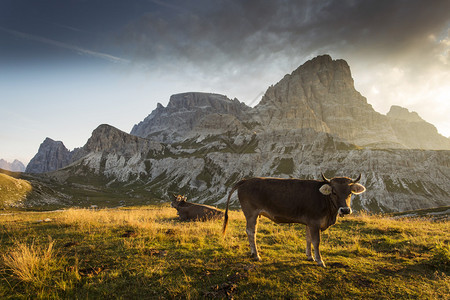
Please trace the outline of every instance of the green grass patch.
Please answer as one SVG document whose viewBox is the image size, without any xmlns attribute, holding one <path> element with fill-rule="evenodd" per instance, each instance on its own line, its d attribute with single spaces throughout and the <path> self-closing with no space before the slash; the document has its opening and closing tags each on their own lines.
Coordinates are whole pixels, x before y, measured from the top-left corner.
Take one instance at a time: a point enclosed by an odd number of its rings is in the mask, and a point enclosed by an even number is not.
<svg viewBox="0 0 450 300">
<path fill-rule="evenodd" d="M 449 264 L 450 260 L 450 227 L 448 221 L 434 222 L 430 219 L 394 219 L 390 217 L 363 215 L 341 218 L 338 223 L 322 233 L 321 252 L 327 268 L 321 268 L 305 259 L 305 227 L 300 224 L 276 224 L 262 217 L 259 221 L 257 241 L 262 261 L 257 263 L 251 259 L 245 230 L 245 219 L 241 211 L 230 211 L 229 224 L 225 238 L 221 233 L 222 221 L 198 222 L 179 222 L 175 210 L 167 205 L 115 209 L 71 209 L 55 212 L 24 212 L 0 215 L 0 299 L 42 298 L 67 299 L 174 299 L 230 298 L 242 299 L 444 299 L 450 296 Z"/>
</svg>

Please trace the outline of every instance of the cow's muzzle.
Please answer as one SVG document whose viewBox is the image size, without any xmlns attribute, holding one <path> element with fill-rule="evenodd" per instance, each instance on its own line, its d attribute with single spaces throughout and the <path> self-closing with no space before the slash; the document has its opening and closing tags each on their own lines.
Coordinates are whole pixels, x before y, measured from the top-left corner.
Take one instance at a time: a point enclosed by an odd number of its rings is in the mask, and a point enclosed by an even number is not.
<svg viewBox="0 0 450 300">
<path fill-rule="evenodd" d="M 343 217 L 345 215 L 350 214 L 352 213 L 352 209 L 349 207 L 340 207 L 338 211 L 340 217 Z"/>
</svg>

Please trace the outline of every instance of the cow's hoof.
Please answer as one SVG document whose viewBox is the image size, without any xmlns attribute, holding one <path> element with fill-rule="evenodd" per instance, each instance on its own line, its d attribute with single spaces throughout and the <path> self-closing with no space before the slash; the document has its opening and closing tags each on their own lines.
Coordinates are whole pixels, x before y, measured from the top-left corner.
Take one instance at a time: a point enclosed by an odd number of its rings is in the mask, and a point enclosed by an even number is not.
<svg viewBox="0 0 450 300">
<path fill-rule="evenodd" d="M 307 257 L 307 259 L 306 257 L 307 261 L 314 261 L 314 258 L 312 257 Z"/>
<path fill-rule="evenodd" d="M 257 254 L 251 253 L 249 254 L 249 258 L 250 258 L 256 261 L 261 261 L 261 257 Z"/>
<path fill-rule="evenodd" d="M 326 268 L 326 266 L 324 262 L 322 261 L 318 262 L 317 261 L 318 266 L 325 268 Z"/>
</svg>

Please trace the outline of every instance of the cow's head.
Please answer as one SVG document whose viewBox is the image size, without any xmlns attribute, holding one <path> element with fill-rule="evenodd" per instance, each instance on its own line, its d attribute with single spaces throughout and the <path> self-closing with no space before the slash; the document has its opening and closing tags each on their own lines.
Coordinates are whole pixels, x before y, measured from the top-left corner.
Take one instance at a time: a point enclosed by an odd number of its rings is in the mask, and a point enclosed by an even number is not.
<svg viewBox="0 0 450 300">
<path fill-rule="evenodd" d="M 351 194 L 361 194 L 366 190 L 364 186 L 358 183 L 361 178 L 361 173 L 357 179 L 353 180 L 351 178 L 343 177 L 336 177 L 331 179 L 327 179 L 322 173 L 322 178 L 325 183 L 321 187 L 319 191 L 324 195 L 330 196 L 334 204 L 337 205 L 339 215 L 341 216 L 352 213 L 351 206 Z"/>
<path fill-rule="evenodd" d="M 172 207 L 177 208 L 181 203 L 186 202 L 187 198 L 186 196 L 182 195 L 177 195 L 173 194 L 174 199 L 173 200 L 171 204 Z"/>
</svg>

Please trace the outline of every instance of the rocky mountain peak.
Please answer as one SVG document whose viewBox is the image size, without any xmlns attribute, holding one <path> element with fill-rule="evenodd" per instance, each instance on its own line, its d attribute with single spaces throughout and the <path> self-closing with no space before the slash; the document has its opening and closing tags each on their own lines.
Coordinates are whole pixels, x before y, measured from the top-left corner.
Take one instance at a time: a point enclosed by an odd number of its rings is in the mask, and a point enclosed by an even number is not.
<svg viewBox="0 0 450 300">
<path fill-rule="evenodd" d="M 191 132 L 194 128 L 198 128 L 204 118 L 209 118 L 213 114 L 228 114 L 233 116 L 239 120 L 247 119 L 247 113 L 251 108 L 236 99 L 232 100 L 223 95 L 208 93 L 190 92 L 172 95 L 166 108 L 159 103 L 155 110 L 141 122 L 133 127 L 131 134 L 141 137 L 148 138 L 163 142 L 173 142 L 183 138 Z"/>
<path fill-rule="evenodd" d="M 281 129 L 297 129 L 310 128 L 316 131 L 330 133 L 360 146 L 387 140 L 393 145 L 399 144 L 391 128 L 386 127 L 383 115 L 376 112 L 363 96 L 355 88 L 349 65 L 343 60 L 334 60 L 328 55 L 323 55 L 306 62 L 293 72 L 285 77 L 275 85 L 268 88 L 260 103 L 256 107 L 255 118 L 262 124 L 269 124 L 269 127 Z"/>
<path fill-rule="evenodd" d="M 26 169 L 24 164 L 20 161 L 16 159 L 11 163 L 3 159 L 0 159 L 0 169 L 7 170 L 14 172 L 24 172 L 25 170 Z"/>
<path fill-rule="evenodd" d="M 390 110 L 387 114 L 388 117 L 394 119 L 406 121 L 411 122 L 425 122 L 418 114 L 417 112 L 409 112 L 409 110 L 400 106 L 392 105 L 394 106 L 391 106 Z"/>
<path fill-rule="evenodd" d="M 106 124 L 101 124 L 93 131 L 91 136 L 83 148 L 89 152 L 98 152 L 107 149 L 115 148 L 118 144 L 117 143 L 121 144 L 125 143 L 127 138 L 126 133 L 110 125 Z"/>
<path fill-rule="evenodd" d="M 450 149 L 450 139 L 439 134 L 435 126 L 425 121 L 415 112 L 411 112 L 407 109 L 399 106 L 391 106 L 390 111 L 386 114 L 388 122 L 401 143 L 405 145 L 409 148 L 418 149 L 436 149 L 434 150 Z"/>
<path fill-rule="evenodd" d="M 450 140 L 438 134 L 434 126 L 426 122 L 416 113 L 398 106 L 393 106 L 387 116 L 378 113 L 355 88 L 349 65 L 343 60 L 334 60 L 328 55 L 323 55 L 306 62 L 290 74 L 287 75 L 275 85 L 269 87 L 261 101 L 255 108 L 253 115 L 262 129 L 269 128 L 273 130 L 310 128 L 318 132 L 325 132 L 360 146 L 374 148 L 408 148 L 431 149 L 450 149 Z"/>
<path fill-rule="evenodd" d="M 186 109 L 201 108 L 212 107 L 213 108 L 232 104 L 233 101 L 223 95 L 210 93 L 192 92 L 186 92 L 188 93 L 183 93 L 172 95 L 166 108 Z"/>
<path fill-rule="evenodd" d="M 73 161 L 77 160 L 90 153 L 96 152 L 119 153 L 127 158 L 138 153 L 147 153 L 151 147 L 159 147 L 158 143 L 141 138 L 127 133 L 107 124 L 102 124 L 95 129 L 85 145 L 74 153 Z"/>
<path fill-rule="evenodd" d="M 38 152 L 31 160 L 27 166 L 25 171 L 29 173 L 41 173 L 48 172 L 56 170 L 65 166 L 70 162 L 72 154 L 64 145 L 61 141 L 55 141 L 52 139 L 47 137 L 40 146 Z"/>
<path fill-rule="evenodd" d="M 279 82 L 274 86 L 269 87 L 269 88 L 259 105 L 264 105 L 270 103 L 274 104 L 293 103 L 300 105 L 313 101 L 324 100 L 333 100 L 321 98 L 326 94 L 333 94 L 345 92 L 356 92 L 354 88 L 354 82 L 351 76 L 350 68 L 345 60 L 334 60 L 328 55 L 322 55 L 306 62 L 291 73 L 287 75 Z M 285 89 L 279 90 L 277 95 L 272 95 L 270 91 L 278 86 Z M 347 101 L 352 100 L 352 98 L 348 98 Z"/>
<path fill-rule="evenodd" d="M 318 76 L 321 83 L 325 86 L 329 86 L 333 83 L 351 83 L 353 86 L 353 78 L 351 77 L 351 73 L 350 68 L 346 61 L 341 59 L 334 60 L 328 55 L 321 55 L 323 56 L 318 56 L 306 62 L 294 71 L 293 71 L 292 75 L 300 74 L 304 77 Z"/>
</svg>

